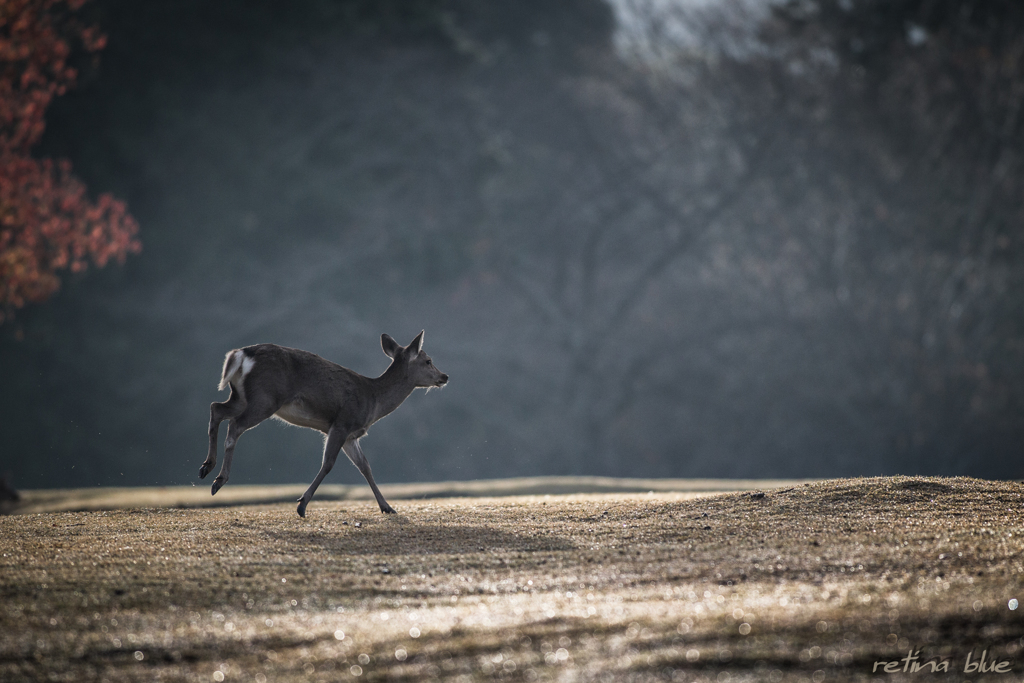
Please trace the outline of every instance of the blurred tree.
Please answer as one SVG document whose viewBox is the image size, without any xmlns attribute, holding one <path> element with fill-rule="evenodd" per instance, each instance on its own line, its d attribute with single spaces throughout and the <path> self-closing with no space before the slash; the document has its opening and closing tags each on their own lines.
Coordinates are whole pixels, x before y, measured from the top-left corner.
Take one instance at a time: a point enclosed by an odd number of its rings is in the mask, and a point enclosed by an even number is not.
<svg viewBox="0 0 1024 683">
<path fill-rule="evenodd" d="M 806 1 L 770 6 L 738 0 L 710 5 L 623 0 L 616 46 L 634 69 L 590 58 L 585 76 L 566 82 L 568 97 L 551 107 L 574 121 L 551 127 L 574 132 L 551 144 L 550 158 L 561 164 L 545 178 L 542 163 L 521 176 L 538 178 L 531 192 L 507 183 L 523 204 L 496 214 L 514 221 L 529 216 L 527 232 L 503 224 L 492 239 L 507 258 L 501 272 L 535 311 L 563 370 L 538 367 L 533 384 L 551 399 L 545 414 L 556 416 L 544 440 L 575 457 L 574 469 L 598 457 L 610 471 L 630 471 L 619 453 L 645 442 L 653 452 L 671 453 L 684 435 L 689 453 L 719 451 L 735 462 L 795 453 L 825 453 L 831 466 L 857 471 L 879 452 L 879 464 L 896 457 L 904 468 L 955 472 L 992 454 L 1019 451 L 1023 334 L 1019 295 L 1024 273 L 1020 244 L 1024 170 L 1021 165 L 1024 32 L 1024 7 L 1013 2 Z M 658 440 L 649 429 L 655 415 L 687 427 Z"/>
<path fill-rule="evenodd" d="M 655 476 L 828 476 L 901 472 L 1013 477 L 1024 432 L 1024 244 L 1021 240 L 1020 14 L 1013 3 L 824 0 L 784 6 L 759 0 L 518 2 L 318 0 L 290 5 L 272 0 L 97 0 L 110 41 L 101 79 L 51 106 L 39 156 L 70 157 L 88 183 L 115 188 L 147 226 L 147 255 L 25 316 L 29 343 L 0 343 L 0 373 L 19 390 L 0 394 L 1 441 L 48 457 L 11 463 L 16 477 L 49 486 L 91 482 L 164 483 L 194 477 L 195 461 L 181 454 L 201 452 L 213 380 L 226 348 L 263 340 L 305 347 L 366 373 L 382 364 L 377 335 L 427 328 L 431 351 L 457 383 L 374 435 L 375 467 L 383 481 L 574 473 Z M 284 458 L 302 431 L 270 429 L 244 447 L 249 481 L 308 480 L 316 460 Z"/>
<path fill-rule="evenodd" d="M 805 108 L 791 107 L 792 118 L 818 133 L 825 159 L 845 158 L 848 163 L 818 169 L 833 197 L 845 196 L 856 228 L 846 236 L 842 262 L 832 270 L 859 324 L 861 343 L 885 347 L 879 366 L 876 396 L 887 404 L 893 456 L 945 463 L 953 470 L 981 454 L 1019 455 L 1023 404 L 1024 329 L 1019 292 L 1024 284 L 1024 127 L 1024 4 L 1010 0 L 837 0 L 828 2 L 792 2 L 780 8 L 770 40 L 780 49 L 773 67 L 803 82 Z M 848 140 L 861 141 L 856 150 Z"/>
<path fill-rule="evenodd" d="M 100 268 L 112 258 L 122 262 L 128 253 L 137 253 L 142 248 L 135 236 L 139 227 L 122 202 L 104 193 L 93 203 L 87 198 L 85 185 L 72 174 L 70 161 L 35 160 L 28 155 L 45 130 L 44 113 L 54 97 L 62 94 L 74 83 L 78 71 L 68 63 L 76 44 L 91 54 L 103 48 L 106 40 L 95 26 L 85 26 L 73 15 L 86 0 L 6 0 L 0 4 L 0 322 L 25 303 L 44 301 L 60 287 L 57 271 L 65 269 L 80 273 L 90 260 Z"/>
</svg>

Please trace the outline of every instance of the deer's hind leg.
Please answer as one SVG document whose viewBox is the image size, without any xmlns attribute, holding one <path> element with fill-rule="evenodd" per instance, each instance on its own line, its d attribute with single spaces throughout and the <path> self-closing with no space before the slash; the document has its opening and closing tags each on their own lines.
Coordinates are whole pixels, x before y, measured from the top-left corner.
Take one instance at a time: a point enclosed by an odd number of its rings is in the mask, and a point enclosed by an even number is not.
<svg viewBox="0 0 1024 683">
<path fill-rule="evenodd" d="M 211 494 L 215 495 L 220 488 L 228 481 L 235 445 L 241 434 L 270 417 L 279 409 L 281 404 L 268 396 L 250 396 L 241 413 L 231 418 L 225 443 L 224 459 L 221 469 L 212 485 Z M 216 438 L 215 433 L 212 438 Z"/>
<path fill-rule="evenodd" d="M 207 456 L 199 471 L 199 478 L 202 479 L 210 473 L 216 464 L 217 458 L 217 442 L 220 423 L 225 420 L 233 420 L 245 411 L 247 404 L 244 394 L 241 393 L 231 384 L 231 392 L 227 401 L 221 402 L 215 402 L 211 404 L 211 415 L 209 427 L 209 444 Z"/>
</svg>

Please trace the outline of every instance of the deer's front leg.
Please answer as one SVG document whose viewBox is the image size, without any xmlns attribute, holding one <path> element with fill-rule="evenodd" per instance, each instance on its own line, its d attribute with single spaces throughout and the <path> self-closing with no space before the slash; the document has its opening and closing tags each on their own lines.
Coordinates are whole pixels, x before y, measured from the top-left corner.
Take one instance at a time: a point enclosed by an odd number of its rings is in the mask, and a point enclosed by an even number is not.
<svg viewBox="0 0 1024 683">
<path fill-rule="evenodd" d="M 344 449 L 348 457 L 362 474 L 371 488 L 382 513 L 391 514 L 395 514 L 396 511 L 387 503 L 374 481 L 369 463 L 362 451 L 357 438 L 345 444 Z"/>
<path fill-rule="evenodd" d="M 304 517 L 306 508 L 318 487 L 333 467 L 339 452 L 347 437 L 347 431 L 332 426 L 325 442 L 322 465 L 314 480 L 298 501 L 297 512 L 300 517 Z"/>
</svg>

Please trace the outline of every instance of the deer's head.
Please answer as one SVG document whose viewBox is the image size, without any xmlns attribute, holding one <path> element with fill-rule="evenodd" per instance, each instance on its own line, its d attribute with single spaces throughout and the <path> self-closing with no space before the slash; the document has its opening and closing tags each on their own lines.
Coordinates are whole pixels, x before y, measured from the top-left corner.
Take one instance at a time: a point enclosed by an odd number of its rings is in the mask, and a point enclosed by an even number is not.
<svg viewBox="0 0 1024 683">
<path fill-rule="evenodd" d="M 403 347 L 387 334 L 382 334 L 381 343 L 384 353 L 393 360 L 392 366 L 396 365 L 406 373 L 417 388 L 432 388 L 444 386 L 448 380 L 448 375 L 440 371 L 433 363 L 431 359 L 423 350 L 424 331 L 421 331 L 408 346 Z"/>
</svg>

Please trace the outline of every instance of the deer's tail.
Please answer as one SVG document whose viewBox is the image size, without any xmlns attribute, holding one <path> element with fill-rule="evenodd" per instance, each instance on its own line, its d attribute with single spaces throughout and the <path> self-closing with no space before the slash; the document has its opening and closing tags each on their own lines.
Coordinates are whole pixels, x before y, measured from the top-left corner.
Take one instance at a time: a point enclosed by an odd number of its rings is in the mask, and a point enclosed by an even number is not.
<svg viewBox="0 0 1024 683">
<path fill-rule="evenodd" d="M 242 350 L 238 349 L 230 351 L 226 354 L 221 377 L 218 389 L 223 390 L 228 387 L 231 380 L 241 369 L 245 355 Z"/>
</svg>

